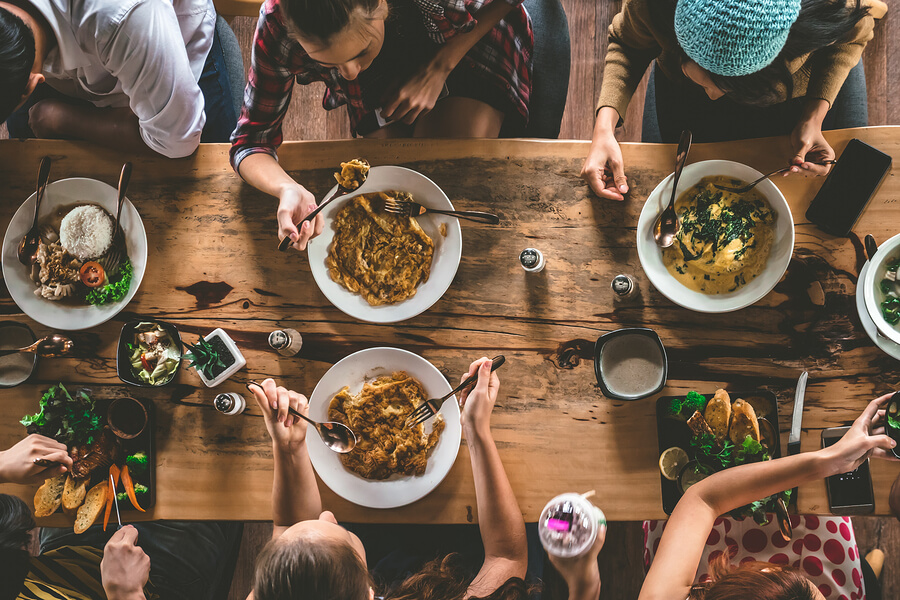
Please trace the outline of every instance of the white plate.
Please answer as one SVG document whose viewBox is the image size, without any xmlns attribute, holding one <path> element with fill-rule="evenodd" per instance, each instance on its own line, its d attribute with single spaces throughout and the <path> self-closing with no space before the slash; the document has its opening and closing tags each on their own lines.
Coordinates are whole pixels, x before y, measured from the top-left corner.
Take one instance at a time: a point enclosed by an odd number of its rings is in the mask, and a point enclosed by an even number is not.
<svg viewBox="0 0 900 600">
<path fill-rule="evenodd" d="M 379 323 L 391 323 L 409 319 L 427 310 L 440 299 L 452 283 L 458 268 L 462 249 L 461 230 L 458 219 L 444 215 L 426 214 L 417 218 L 421 227 L 434 243 L 434 253 L 429 279 L 419 287 L 415 296 L 399 303 L 390 305 L 372 306 L 359 294 L 351 292 L 331 279 L 326 264 L 326 258 L 334 237 L 333 220 L 348 199 L 364 193 L 398 190 L 411 193 L 415 201 L 429 208 L 445 210 L 454 210 L 452 203 L 440 188 L 424 175 L 412 170 L 395 166 L 377 166 L 370 169 L 367 179 L 361 189 L 329 204 L 322 212 L 325 222 L 324 232 L 309 242 L 308 251 L 311 271 L 319 288 L 333 305 L 348 315 L 364 321 Z M 439 231 L 441 224 L 446 224 L 446 236 L 442 236 Z"/>
<path fill-rule="evenodd" d="M 698 312 L 711 313 L 721 313 L 735 311 L 755 303 L 771 291 L 782 277 L 790 262 L 794 245 L 794 226 L 790 209 L 783 195 L 770 180 L 763 181 L 755 187 L 767 200 L 778 217 L 775 227 L 773 247 L 764 270 L 754 279 L 734 292 L 716 295 L 710 295 L 687 288 L 670 274 L 663 262 L 662 251 L 655 242 L 652 231 L 658 216 L 669 202 L 673 174 L 669 174 L 650 194 L 640 214 L 637 229 L 637 248 L 641 265 L 654 287 L 670 300 L 681 306 Z M 704 176 L 721 175 L 738 178 L 750 182 L 762 176 L 760 172 L 744 164 L 723 160 L 710 160 L 687 165 L 682 172 L 677 191 L 679 195 L 699 182 Z"/>
<path fill-rule="evenodd" d="M 18 261 L 17 254 L 18 244 L 31 227 L 33 217 L 36 194 L 32 194 L 19 208 L 10 222 L 2 245 L 2 269 L 4 278 L 12 299 L 26 315 L 49 328 L 60 330 L 78 330 L 87 329 L 108 321 L 122 310 L 132 299 L 139 287 L 147 265 L 147 242 L 146 233 L 139 213 L 127 198 L 123 203 L 121 225 L 125 234 L 128 255 L 134 270 L 133 280 L 128 293 L 121 301 L 101 306 L 79 306 L 60 303 L 35 296 L 36 285 L 31 279 L 29 270 Z M 56 181 L 48 185 L 40 208 L 40 219 L 50 215 L 60 206 L 89 203 L 99 205 L 109 213 L 115 216 L 118 193 L 116 189 L 103 182 L 86 178 L 71 178 Z"/>
<path fill-rule="evenodd" d="M 863 329 L 876 346 L 895 359 L 900 360 L 900 345 L 888 339 L 880 334 L 875 323 L 866 307 L 866 301 L 864 295 L 864 282 L 870 266 L 871 262 L 866 262 L 860 271 L 856 293 L 856 303 L 857 309 Z"/>
<path fill-rule="evenodd" d="M 406 505 L 421 499 L 439 485 L 455 463 L 461 439 L 460 410 L 455 396 L 444 403 L 441 410 L 446 426 L 428 461 L 425 473 L 421 476 L 394 476 L 386 480 L 377 481 L 365 479 L 345 468 L 336 453 L 328 449 L 315 432 L 310 431 L 306 438 L 311 460 L 317 474 L 330 489 L 343 498 L 358 505 L 373 508 L 392 508 Z M 405 350 L 387 347 L 378 347 L 360 351 L 346 357 L 330 368 L 316 386 L 310 398 L 310 418 L 319 421 L 327 421 L 328 407 L 332 398 L 345 386 L 349 386 L 351 394 L 358 394 L 365 382 L 396 371 L 404 371 L 421 382 L 428 398 L 441 398 L 452 389 L 440 371 L 424 358 Z M 425 425 L 426 431 L 430 431 L 430 420 Z"/>
</svg>

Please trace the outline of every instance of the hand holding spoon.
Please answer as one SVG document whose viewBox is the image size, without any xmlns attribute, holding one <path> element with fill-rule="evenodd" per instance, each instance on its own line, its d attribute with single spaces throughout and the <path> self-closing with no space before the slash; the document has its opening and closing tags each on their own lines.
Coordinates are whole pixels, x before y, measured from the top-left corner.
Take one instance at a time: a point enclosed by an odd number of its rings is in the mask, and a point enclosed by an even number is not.
<svg viewBox="0 0 900 600">
<path fill-rule="evenodd" d="M 49 178 L 51 159 L 45 156 L 41 161 L 37 183 L 33 223 L 31 228 L 22 239 L 19 244 L 17 250 L 17 256 L 19 261 L 24 265 L 29 267 L 32 265 L 40 243 L 40 231 L 38 224 L 39 208 L 45 192 Z"/>
<path fill-rule="evenodd" d="M 65 356 L 71 353 L 74 346 L 74 342 L 66 336 L 59 334 L 52 334 L 36 341 L 29 346 L 17 349 L 4 350 L 0 350 L 0 357 L 16 353 L 32 353 L 44 358 L 53 358 Z"/>
<path fill-rule="evenodd" d="M 653 235 L 657 245 L 663 248 L 669 247 L 674 243 L 674 239 L 679 229 L 680 225 L 674 206 L 676 198 L 677 186 L 691 145 L 692 135 L 689 130 L 684 130 L 681 135 L 676 154 L 676 166 L 673 177 L 671 197 L 668 205 L 658 218 L 654 226 Z"/>
<path fill-rule="evenodd" d="M 313 420 L 302 414 L 291 407 L 288 407 L 289 413 L 296 417 L 302 418 L 316 429 L 325 445 L 337 453 L 348 453 L 354 448 L 357 443 L 357 438 L 354 432 L 346 426 L 337 422 L 324 422 L 320 423 Z M 245 385 L 253 392 L 250 386 L 254 385 L 262 389 L 261 384 L 255 381 L 250 381 Z"/>
</svg>

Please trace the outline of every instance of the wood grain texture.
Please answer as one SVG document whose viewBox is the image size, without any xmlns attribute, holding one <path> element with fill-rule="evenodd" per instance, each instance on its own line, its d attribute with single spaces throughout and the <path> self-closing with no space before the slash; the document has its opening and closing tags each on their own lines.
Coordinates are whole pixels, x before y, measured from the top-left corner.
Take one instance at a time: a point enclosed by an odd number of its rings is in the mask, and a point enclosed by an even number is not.
<svg viewBox="0 0 900 600">
<path fill-rule="evenodd" d="M 191 158 L 171 162 L 151 155 L 128 157 L 67 142 L 0 141 L 1 222 L 7 222 L 19 202 L 31 193 L 33 175 L 42 154 L 54 156 L 54 177 L 93 176 L 113 183 L 121 161 L 130 157 L 136 165 L 129 194 L 141 213 L 150 236 L 150 260 L 144 282 L 130 306 L 114 321 L 82 335 L 83 358 L 43 362 L 35 382 L 0 392 L 5 413 L 16 416 L 33 410 L 42 389 L 55 380 L 88 385 L 101 396 L 141 394 L 157 404 L 159 464 L 157 506 L 147 518 L 268 520 L 272 462 L 265 431 L 255 406 L 239 418 L 220 415 L 210 405 L 213 396 L 190 371 L 182 371 L 173 386 L 141 392 L 119 384 L 114 373 L 114 350 L 120 322 L 138 313 L 174 321 L 189 339 L 219 325 L 233 334 L 250 365 L 219 389 L 240 392 L 243 379 L 271 376 L 307 394 L 332 363 L 356 350 L 381 345 L 398 346 L 425 356 L 450 379 L 456 379 L 474 357 L 505 353 L 504 392 L 493 417 L 494 433 L 525 517 L 534 521 L 546 500 L 561 490 L 599 490 L 598 502 L 612 521 L 662 517 L 652 399 L 632 403 L 605 399 L 597 388 L 590 358 L 594 339 L 621 326 L 642 325 L 657 329 L 670 355 L 670 373 L 665 395 L 696 389 L 764 387 L 776 393 L 787 416 L 797 373 L 810 370 L 802 449 L 818 448 L 820 429 L 851 422 L 871 396 L 896 388 L 900 368 L 871 344 L 858 324 L 852 300 L 860 257 L 851 241 L 823 235 L 801 218 L 821 179 L 779 180 L 797 221 L 797 244 L 789 272 L 772 294 L 736 315 L 702 315 L 678 308 L 652 289 L 641 271 L 634 246 L 635 226 L 641 202 L 674 165 L 671 146 L 625 144 L 625 159 L 635 166 L 630 202 L 600 202 L 577 177 L 586 142 L 356 141 L 285 144 L 280 163 L 319 196 L 327 189 L 333 167 L 348 156 L 365 156 L 374 164 L 402 164 L 427 174 L 463 209 L 491 209 L 503 218 L 501 227 L 465 227 L 463 259 L 452 287 L 431 310 L 403 324 L 379 325 L 359 323 L 333 308 L 313 284 L 305 257 L 275 252 L 273 201 L 235 178 L 226 164 L 227 145 L 204 146 Z M 470 522 L 474 517 L 474 490 L 465 446 L 448 478 L 427 498 L 401 510 L 375 511 L 352 506 L 324 490 L 325 503 L 344 519 L 383 522 Z M 776 139 L 694 146 L 692 161 L 714 158 L 738 159 L 764 171 L 780 163 L 788 140 Z M 894 169 L 856 228 L 883 240 L 893 234 L 900 184 Z M 828 134 L 839 152 L 851 137 L 860 137 L 891 154 L 900 154 L 900 128 L 871 128 Z M 265 346 L 268 331 L 289 324 L 302 332 L 306 342 L 299 358 L 281 359 Z M 608 283 L 617 272 L 633 273 L 641 293 L 635 303 L 614 303 Z M 526 276 L 514 258 L 527 245 L 543 249 L 549 265 L 540 275 Z M 900 469 L 896 464 L 875 463 L 872 470 L 878 492 L 877 513 L 887 514 L 886 489 Z M 828 512 L 823 483 L 801 488 L 801 512 Z M 0 424 L 0 447 L 20 438 L 23 430 L 12 417 Z M 26 321 L 2 289 L 0 315 Z M 825 306 L 813 304 L 806 289 L 816 280 L 824 289 Z M 209 491 L 224 484 L 242 491 L 223 497 Z M 10 486 L 14 492 L 28 498 L 34 489 Z"/>
</svg>

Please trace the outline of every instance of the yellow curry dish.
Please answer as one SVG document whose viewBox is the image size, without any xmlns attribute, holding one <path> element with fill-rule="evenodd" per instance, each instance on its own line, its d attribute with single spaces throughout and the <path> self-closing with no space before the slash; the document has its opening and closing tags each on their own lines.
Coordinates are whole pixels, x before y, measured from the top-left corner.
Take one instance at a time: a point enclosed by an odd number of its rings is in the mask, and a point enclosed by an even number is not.
<svg viewBox="0 0 900 600">
<path fill-rule="evenodd" d="M 326 265 L 333 280 L 352 292 L 359 293 L 372 306 L 398 303 L 414 296 L 419 285 L 428 280 L 434 254 L 434 243 L 421 227 L 415 218 L 388 213 L 383 210 L 384 201 L 390 198 L 411 200 L 409 193 L 392 191 L 365 194 L 352 198 L 338 213 L 333 223 L 335 234 L 326 259 Z"/>
<path fill-rule="evenodd" d="M 367 162 L 361 159 L 352 159 L 350 162 L 341 162 L 341 171 L 333 174 L 339 186 L 347 190 L 354 190 L 358 189 L 366 179 L 370 166 Z"/>
<path fill-rule="evenodd" d="M 673 245 L 663 250 L 663 262 L 675 279 L 692 290 L 712 295 L 734 292 L 758 276 L 766 265 L 774 239 L 774 227 L 777 215 L 763 196 L 755 190 L 740 194 L 719 190 L 714 184 L 732 187 L 747 185 L 744 181 L 726 176 L 708 176 L 680 195 L 674 206 L 682 224 Z"/>
</svg>

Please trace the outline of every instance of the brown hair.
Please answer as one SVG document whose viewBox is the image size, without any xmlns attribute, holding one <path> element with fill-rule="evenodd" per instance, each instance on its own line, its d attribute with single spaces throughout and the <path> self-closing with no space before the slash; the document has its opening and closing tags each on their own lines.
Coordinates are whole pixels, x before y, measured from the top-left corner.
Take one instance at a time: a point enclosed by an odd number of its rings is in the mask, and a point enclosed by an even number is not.
<svg viewBox="0 0 900 600">
<path fill-rule="evenodd" d="M 279 5 L 286 22 L 289 33 L 295 36 L 314 40 L 326 45 L 332 37 L 344 29 L 349 23 L 357 9 L 361 10 L 366 14 L 371 14 L 378 8 L 380 0 L 280 0 Z"/>
<path fill-rule="evenodd" d="M 255 600 L 368 600 L 372 583 L 368 571 L 357 553 L 349 544 L 326 539 L 311 541 L 307 538 L 299 537 L 285 542 L 282 538 L 271 540 L 263 550 L 258 558 L 254 576 L 253 593 Z"/>
<path fill-rule="evenodd" d="M 711 582 L 693 586 L 688 600 L 746 600 L 751 589 L 753 600 L 815 600 L 812 583 L 802 574 L 791 568 L 767 562 L 748 562 L 736 567 L 729 564 L 724 554 L 709 562 Z"/>
<path fill-rule="evenodd" d="M 430 561 L 417 573 L 412 575 L 394 588 L 387 590 L 384 596 L 385 600 L 458 600 L 464 597 L 471 581 L 464 573 L 459 555 L 454 552 L 444 557 Z M 520 577 L 511 577 L 493 592 L 482 598 L 472 598 L 472 600 L 526 600 L 538 588 L 529 585 Z"/>
</svg>

